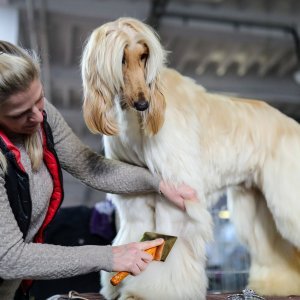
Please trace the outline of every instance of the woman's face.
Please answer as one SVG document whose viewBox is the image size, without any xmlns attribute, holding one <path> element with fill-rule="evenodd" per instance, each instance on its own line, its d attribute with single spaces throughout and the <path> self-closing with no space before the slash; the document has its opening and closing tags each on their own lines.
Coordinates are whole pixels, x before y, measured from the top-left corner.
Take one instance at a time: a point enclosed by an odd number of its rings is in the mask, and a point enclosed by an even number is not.
<svg viewBox="0 0 300 300">
<path fill-rule="evenodd" d="M 34 80 L 26 91 L 17 93 L 11 96 L 0 105 L 0 127 L 5 131 L 11 132 L 13 133 L 30 135 L 31 134 L 38 130 L 39 126 L 43 120 L 44 99 L 43 88 L 40 80 Z"/>
</svg>

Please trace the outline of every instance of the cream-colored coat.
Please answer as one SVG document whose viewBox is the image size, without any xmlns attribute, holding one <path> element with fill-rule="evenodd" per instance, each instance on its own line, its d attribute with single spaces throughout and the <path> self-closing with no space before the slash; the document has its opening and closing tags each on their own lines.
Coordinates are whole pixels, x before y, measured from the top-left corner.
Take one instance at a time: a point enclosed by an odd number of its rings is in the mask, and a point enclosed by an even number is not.
<svg viewBox="0 0 300 300">
<path fill-rule="evenodd" d="M 127 278 L 120 286 L 112 288 L 109 283 L 109 275 L 102 274 L 103 294 L 110 299 L 120 296 L 120 299 L 179 299 L 205 299 L 207 284 L 205 272 L 205 244 L 211 239 L 212 231 L 211 217 L 208 211 L 222 193 L 227 193 L 231 211 L 239 236 L 249 249 L 251 256 L 249 287 L 261 294 L 277 295 L 300 294 L 300 236 L 300 127 L 296 122 L 265 103 L 260 101 L 236 99 L 210 93 L 190 79 L 171 69 L 157 67 L 157 75 L 149 79 L 152 61 L 144 63 L 141 57 L 145 54 L 151 59 L 151 46 L 154 40 L 138 39 L 143 32 L 140 22 L 125 18 L 126 25 L 115 22 L 110 32 L 122 33 L 128 36 L 129 42 L 122 52 L 123 60 L 122 72 L 124 79 L 120 89 L 104 89 L 105 75 L 98 73 L 89 82 L 88 67 L 96 47 L 91 41 L 83 57 L 83 75 L 86 101 L 84 106 L 87 123 L 91 129 L 113 135 L 104 137 L 106 156 L 147 167 L 154 173 L 160 174 L 162 178 L 178 184 L 186 182 L 198 191 L 199 203 L 186 202 L 187 213 L 180 211 L 161 197 L 153 195 L 140 195 L 129 197 L 112 196 L 120 216 L 120 229 L 113 244 L 121 244 L 139 240 L 144 231 L 154 231 L 179 237 L 166 262 L 153 262 L 140 276 Z M 149 101 L 149 107 L 142 111 L 135 109 L 137 101 Z M 88 89 L 93 91 L 94 95 L 101 94 L 105 101 L 100 97 L 90 102 Z M 96 126 L 106 120 L 111 126 Z M 106 93 L 111 95 L 111 102 L 104 98 Z M 101 48 L 101 42 L 96 38 L 97 47 Z"/>
</svg>

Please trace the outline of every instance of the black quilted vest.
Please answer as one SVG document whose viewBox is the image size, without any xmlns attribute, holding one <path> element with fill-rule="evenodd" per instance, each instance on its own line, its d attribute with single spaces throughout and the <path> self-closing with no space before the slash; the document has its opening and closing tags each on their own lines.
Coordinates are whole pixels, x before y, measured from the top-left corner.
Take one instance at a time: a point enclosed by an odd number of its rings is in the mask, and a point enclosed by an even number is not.
<svg viewBox="0 0 300 300">
<path fill-rule="evenodd" d="M 0 129 L 0 149 L 7 161 L 7 172 L 5 176 L 5 186 L 9 202 L 16 220 L 23 235 L 24 240 L 28 231 L 31 219 L 32 205 L 29 184 L 29 179 L 27 174 L 21 163 L 19 150 L 13 145 L 4 133 Z M 42 125 L 43 145 L 43 159 L 50 173 L 53 180 L 53 191 L 47 213 L 43 223 L 40 229 L 34 238 L 34 242 L 43 243 L 44 237 L 44 231 L 54 217 L 63 199 L 63 181 L 61 169 L 54 147 L 53 135 L 50 127 L 47 121 L 47 116 L 45 111 Z M 0 277 L 0 285 L 3 280 Z"/>
</svg>

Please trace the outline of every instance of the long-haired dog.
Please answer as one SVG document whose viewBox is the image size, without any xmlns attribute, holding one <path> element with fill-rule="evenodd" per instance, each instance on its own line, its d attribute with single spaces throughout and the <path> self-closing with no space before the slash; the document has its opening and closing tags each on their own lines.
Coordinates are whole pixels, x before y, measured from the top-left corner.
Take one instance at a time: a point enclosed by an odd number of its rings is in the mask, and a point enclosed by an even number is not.
<svg viewBox="0 0 300 300">
<path fill-rule="evenodd" d="M 91 132 L 104 134 L 105 153 L 109 157 L 149 168 L 151 172 L 157 173 L 165 180 L 177 184 L 186 183 L 195 188 L 200 200 L 186 203 L 187 212 L 182 212 L 158 195 L 112 196 L 120 217 L 120 229 L 113 244 L 117 245 L 139 240 L 145 230 L 178 236 L 179 238 L 165 263 L 154 262 L 137 277 L 129 276 L 116 289 L 109 284 L 110 274 L 102 274 L 102 293 L 109 299 L 117 298 L 126 299 L 205 299 L 207 284 L 205 272 L 205 244 L 212 236 L 212 223 L 208 209 L 216 202 L 220 195 L 226 191 L 234 223 L 241 239 L 247 246 L 251 255 L 251 265 L 249 279 L 249 287 L 262 294 L 300 294 L 300 232 L 300 126 L 293 120 L 262 101 L 235 99 L 226 96 L 211 94 L 192 80 L 164 66 L 166 54 L 152 29 L 138 20 L 127 18 L 122 18 L 95 29 L 91 35 L 83 52 L 82 65 L 82 75 L 85 100 L 83 106 L 84 118 Z"/>
</svg>

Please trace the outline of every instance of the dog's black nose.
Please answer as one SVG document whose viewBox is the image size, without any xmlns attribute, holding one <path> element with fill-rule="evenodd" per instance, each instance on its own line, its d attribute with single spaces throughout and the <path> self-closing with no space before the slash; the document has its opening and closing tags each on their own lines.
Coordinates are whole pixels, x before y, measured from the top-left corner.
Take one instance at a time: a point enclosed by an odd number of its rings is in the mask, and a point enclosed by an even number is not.
<svg viewBox="0 0 300 300">
<path fill-rule="evenodd" d="M 148 109 L 149 105 L 148 101 L 144 100 L 141 100 L 134 102 L 134 108 L 135 106 L 136 110 L 141 111 L 146 111 L 144 110 Z"/>
</svg>

